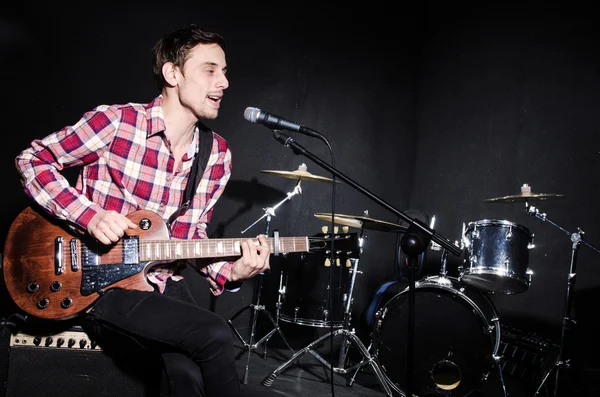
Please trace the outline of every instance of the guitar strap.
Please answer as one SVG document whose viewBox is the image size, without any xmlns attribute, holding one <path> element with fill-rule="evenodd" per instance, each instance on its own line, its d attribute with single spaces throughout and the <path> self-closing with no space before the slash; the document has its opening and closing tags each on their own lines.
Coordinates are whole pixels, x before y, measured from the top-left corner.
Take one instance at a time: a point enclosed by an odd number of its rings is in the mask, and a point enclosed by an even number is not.
<svg viewBox="0 0 600 397">
<path fill-rule="evenodd" d="M 199 130 L 200 147 L 197 155 L 195 156 L 186 187 L 181 206 L 170 216 L 167 224 L 169 228 L 174 220 L 181 215 L 188 209 L 194 194 L 201 180 L 212 150 L 213 140 L 213 133 L 209 128 L 200 122 L 198 122 L 197 126 Z"/>
</svg>

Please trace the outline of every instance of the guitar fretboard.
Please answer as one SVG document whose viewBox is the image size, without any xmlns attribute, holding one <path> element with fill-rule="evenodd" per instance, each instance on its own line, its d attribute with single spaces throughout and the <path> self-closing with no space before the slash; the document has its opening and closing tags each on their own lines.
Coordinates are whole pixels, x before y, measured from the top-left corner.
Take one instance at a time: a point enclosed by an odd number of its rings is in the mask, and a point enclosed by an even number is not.
<svg viewBox="0 0 600 397">
<path fill-rule="evenodd" d="M 139 253 L 141 261 L 173 260 L 179 259 L 202 258 L 212 258 L 236 256 L 241 256 L 242 252 L 241 244 L 246 238 L 230 238 L 224 239 L 184 240 L 161 240 L 157 241 L 149 240 L 142 240 L 139 244 Z M 271 253 L 278 251 L 281 254 L 296 252 L 309 252 L 309 246 L 308 237 L 280 237 L 278 240 L 278 250 L 275 250 L 275 238 L 267 238 Z M 252 239 L 255 245 L 259 245 L 258 238 Z"/>
</svg>

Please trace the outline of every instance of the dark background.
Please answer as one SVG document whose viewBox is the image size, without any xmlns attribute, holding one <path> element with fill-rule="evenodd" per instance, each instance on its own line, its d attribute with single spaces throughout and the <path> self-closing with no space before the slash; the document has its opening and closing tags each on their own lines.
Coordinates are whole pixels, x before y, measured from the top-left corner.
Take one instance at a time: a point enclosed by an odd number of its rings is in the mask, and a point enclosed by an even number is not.
<svg viewBox="0 0 600 397">
<path fill-rule="evenodd" d="M 433 2 L 384 4 L 376 2 L 353 6 L 348 4 L 167 2 L 104 2 L 95 8 L 55 3 L 2 10 L 0 18 L 0 62 L 3 79 L 3 140 L 1 162 L 4 204 L 0 216 L 0 240 L 4 239 L 11 222 L 27 204 L 14 165 L 14 157 L 31 141 L 76 121 L 84 112 L 100 104 L 151 101 L 156 94 L 151 73 L 151 47 L 163 33 L 194 22 L 227 38 L 230 88 L 226 90 L 219 118 L 206 124 L 227 139 L 233 152 L 233 176 L 208 228 L 210 237 L 235 237 L 293 190 L 295 181 L 260 172 L 264 170 L 295 170 L 303 162 L 314 175 L 331 176 L 325 169 L 276 142 L 267 128 L 249 123 L 242 116 L 248 105 L 266 110 L 322 132 L 331 142 L 336 168 L 398 210 L 437 216 L 435 230 L 452 241 L 461 239 L 462 224 L 485 219 L 507 220 L 529 229 L 537 246 L 530 252 L 529 267 L 533 272 L 531 287 L 523 294 L 491 296 L 502 321 L 559 341 L 572 248 L 568 234 L 582 227 L 587 243 L 600 248 L 599 198 L 600 142 L 597 118 L 600 101 L 600 36 L 592 6 L 537 1 L 518 4 L 439 5 Z M 575 361 L 588 370 L 595 370 L 592 358 L 598 351 L 593 324 L 600 280 L 599 253 L 585 245 L 579 246 L 573 316 L 578 320 Z M 380 284 L 402 277 L 396 263 L 400 235 L 368 230 L 354 292 L 353 321 L 358 321 Z M 315 235 L 325 223 L 312 215 L 332 211 L 332 184 L 304 181 L 301 194 L 278 208 L 270 226 L 285 236 Z M 200 304 L 227 317 L 252 302 L 255 280 L 246 282 L 240 291 L 212 298 L 204 281 L 192 272 L 186 272 Z M 334 211 L 400 223 L 399 217 L 347 184 L 336 184 Z M 535 193 L 565 194 L 561 200 L 531 202 L 568 233 L 528 215 L 524 203 L 488 204 L 485 199 L 516 194 L 526 182 Z M 264 277 L 265 304 L 273 308 L 284 261 L 273 259 L 273 271 Z M 331 162 L 330 150 L 320 141 L 299 134 L 295 140 L 324 161 Z M 439 273 L 439 253 L 429 250 L 421 277 Z M 454 277 L 463 258 L 449 257 L 448 271 Z M 253 237 L 265 229 L 262 221 L 245 234 Z M 6 297 L 1 297 L 5 312 L 11 310 Z"/>
</svg>

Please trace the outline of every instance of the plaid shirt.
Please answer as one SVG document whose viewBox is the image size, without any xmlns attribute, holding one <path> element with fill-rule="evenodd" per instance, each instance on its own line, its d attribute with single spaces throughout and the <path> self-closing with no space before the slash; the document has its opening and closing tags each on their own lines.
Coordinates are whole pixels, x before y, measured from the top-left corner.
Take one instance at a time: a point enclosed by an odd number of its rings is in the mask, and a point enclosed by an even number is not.
<svg viewBox="0 0 600 397">
<path fill-rule="evenodd" d="M 75 125 L 65 127 L 41 140 L 34 140 L 29 147 L 17 156 L 16 163 L 25 192 L 51 214 L 80 228 L 79 232 L 83 232 L 99 207 L 126 215 L 140 209 L 150 210 L 161 216 L 166 222 L 181 204 L 195 155 L 199 149 L 199 130 L 195 131 L 193 141 L 178 167 L 174 169 L 175 160 L 170 149 L 170 143 L 164 134 L 165 124 L 162 107 L 162 95 L 147 104 L 101 105 L 83 115 Z M 231 175 L 231 153 L 225 140 L 214 132 L 212 150 L 201 181 L 188 210 L 171 224 L 171 239 L 207 239 L 206 229 L 214 207 Z M 231 270 L 232 262 L 221 261 L 196 267 L 208 281 L 213 295 L 219 295 Z M 161 294 L 168 278 L 178 280 L 182 278 L 172 266 L 165 265 L 161 268 L 155 266 L 148 274 L 149 280 L 157 285 Z M 58 171 L 72 166 L 83 166 L 74 188 Z M 196 261 L 188 261 L 194 266 Z"/>
</svg>

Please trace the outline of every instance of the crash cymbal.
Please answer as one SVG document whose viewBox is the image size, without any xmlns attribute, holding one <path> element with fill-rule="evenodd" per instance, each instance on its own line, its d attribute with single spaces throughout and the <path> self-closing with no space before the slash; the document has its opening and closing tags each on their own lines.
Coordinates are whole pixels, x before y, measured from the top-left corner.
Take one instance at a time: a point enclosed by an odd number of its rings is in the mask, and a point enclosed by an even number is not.
<svg viewBox="0 0 600 397">
<path fill-rule="evenodd" d="M 333 179 L 325 177 L 312 174 L 308 172 L 305 163 L 299 166 L 298 170 L 292 171 L 270 170 L 261 170 L 261 172 L 275 175 L 291 179 L 296 179 L 310 181 L 333 182 Z M 335 180 L 339 183 L 340 181 Z"/>
<path fill-rule="evenodd" d="M 371 218 L 364 216 L 358 216 L 339 214 L 334 215 L 334 223 L 352 227 L 389 232 L 403 232 L 407 230 L 406 227 L 396 224 Z M 314 216 L 322 220 L 331 222 L 332 214 L 330 213 L 315 213 Z"/>
<path fill-rule="evenodd" d="M 566 196 L 563 194 L 537 193 L 532 193 L 530 185 L 524 184 L 521 188 L 521 193 L 507 196 L 492 198 L 484 200 L 484 202 L 499 203 L 509 203 L 531 201 L 539 201 L 551 199 L 560 198 Z"/>
</svg>

